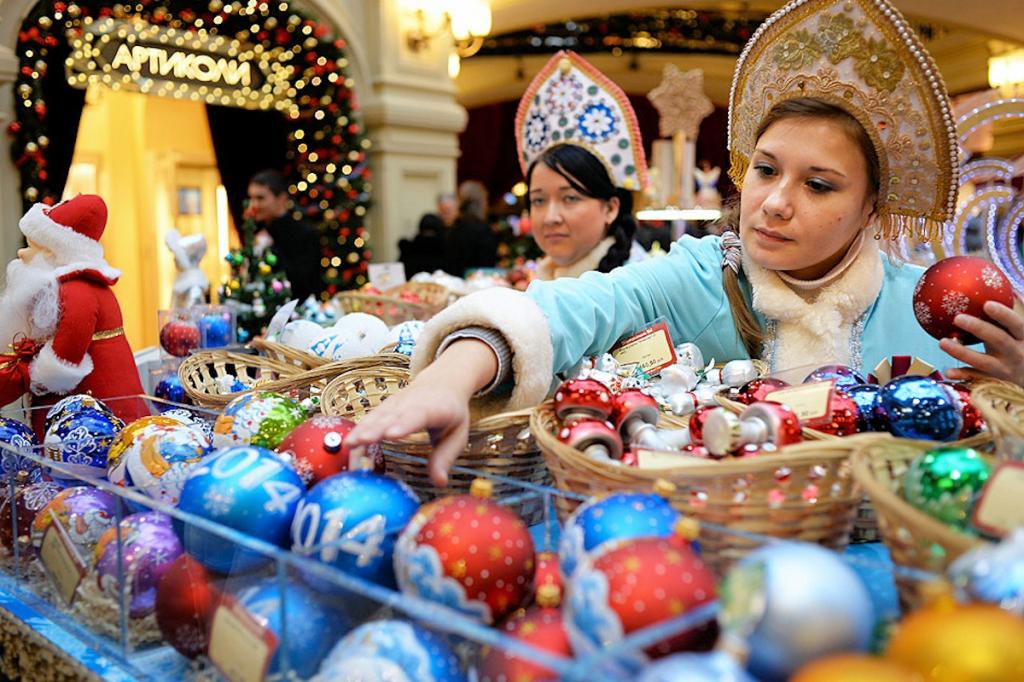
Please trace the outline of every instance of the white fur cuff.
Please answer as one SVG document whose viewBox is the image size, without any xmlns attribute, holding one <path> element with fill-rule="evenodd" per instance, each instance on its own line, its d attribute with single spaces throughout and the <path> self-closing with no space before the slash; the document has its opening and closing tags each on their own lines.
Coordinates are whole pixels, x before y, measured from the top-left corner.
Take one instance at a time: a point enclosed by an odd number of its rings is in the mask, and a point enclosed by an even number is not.
<svg viewBox="0 0 1024 682">
<path fill-rule="evenodd" d="M 67 362 L 59 358 L 53 350 L 52 342 L 47 342 L 30 365 L 30 376 L 33 392 L 39 395 L 48 393 L 57 394 L 68 393 L 82 382 L 93 370 L 93 361 L 87 353 L 80 363 L 76 365 Z"/>
<path fill-rule="evenodd" d="M 432 362 L 438 347 L 449 334 L 467 327 L 476 326 L 494 329 L 503 335 L 512 352 L 512 373 L 515 384 L 511 395 L 506 401 L 498 402 L 485 396 L 486 404 L 481 406 L 483 412 L 492 413 L 523 409 L 539 404 L 546 396 L 551 384 L 553 368 L 553 350 L 547 320 L 540 308 L 525 293 L 502 288 L 495 288 L 471 294 L 442 311 L 430 320 L 417 340 L 411 366 L 414 376 Z"/>
</svg>

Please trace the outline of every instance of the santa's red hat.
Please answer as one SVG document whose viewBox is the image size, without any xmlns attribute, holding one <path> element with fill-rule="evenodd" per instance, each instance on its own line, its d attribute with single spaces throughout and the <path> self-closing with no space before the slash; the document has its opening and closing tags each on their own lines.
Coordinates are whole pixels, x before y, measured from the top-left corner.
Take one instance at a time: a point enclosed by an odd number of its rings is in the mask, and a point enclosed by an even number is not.
<svg viewBox="0 0 1024 682">
<path fill-rule="evenodd" d="M 53 252 L 59 261 L 67 262 L 80 261 L 103 261 L 103 249 L 99 242 L 107 221 L 107 208 L 102 198 L 96 195 L 79 195 L 51 208 L 43 204 L 36 204 L 20 220 L 19 227 L 26 238 Z"/>
</svg>

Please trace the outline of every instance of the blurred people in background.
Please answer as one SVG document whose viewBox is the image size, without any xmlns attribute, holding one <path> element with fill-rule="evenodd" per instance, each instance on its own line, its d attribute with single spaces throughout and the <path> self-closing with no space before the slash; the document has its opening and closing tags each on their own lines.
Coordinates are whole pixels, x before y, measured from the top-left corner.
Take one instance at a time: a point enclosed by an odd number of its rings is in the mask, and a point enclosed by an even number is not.
<svg viewBox="0 0 1024 682">
<path fill-rule="evenodd" d="M 445 241 L 447 230 L 453 226 L 458 215 L 458 202 L 454 193 L 446 192 L 438 195 L 436 199 L 436 212 L 423 214 L 419 222 L 417 234 L 411 239 L 400 239 L 399 244 L 400 260 L 404 265 L 407 277 L 420 272 L 433 272 L 444 267 L 445 259 Z"/>
<path fill-rule="evenodd" d="M 443 270 L 453 275 L 463 276 L 468 269 L 494 267 L 496 262 L 497 239 L 487 220 L 488 197 L 486 188 L 480 181 L 466 180 L 458 188 L 458 215 L 453 225 L 446 233 Z"/>
</svg>

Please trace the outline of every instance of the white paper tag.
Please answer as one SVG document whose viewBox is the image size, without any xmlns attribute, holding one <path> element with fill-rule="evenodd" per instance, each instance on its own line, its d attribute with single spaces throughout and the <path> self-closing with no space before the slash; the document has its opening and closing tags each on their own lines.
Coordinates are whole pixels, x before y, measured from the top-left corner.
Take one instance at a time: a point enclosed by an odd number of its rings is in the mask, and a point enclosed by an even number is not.
<svg viewBox="0 0 1024 682">
<path fill-rule="evenodd" d="M 261 626 L 235 599 L 226 596 L 214 613 L 210 629 L 209 657 L 214 664 L 230 682 L 262 682 L 278 645 L 277 639 L 273 632 Z"/>
<path fill-rule="evenodd" d="M 388 289 L 407 282 L 404 263 L 398 262 L 389 262 L 387 263 L 371 263 L 368 268 L 368 275 L 370 283 L 378 289 L 385 292 Z"/>
<path fill-rule="evenodd" d="M 70 607 L 74 602 L 78 588 L 87 573 L 86 565 L 68 536 L 60 521 L 54 516 L 51 524 L 45 533 L 40 549 L 40 559 L 46 571 L 64 602 Z"/>
</svg>

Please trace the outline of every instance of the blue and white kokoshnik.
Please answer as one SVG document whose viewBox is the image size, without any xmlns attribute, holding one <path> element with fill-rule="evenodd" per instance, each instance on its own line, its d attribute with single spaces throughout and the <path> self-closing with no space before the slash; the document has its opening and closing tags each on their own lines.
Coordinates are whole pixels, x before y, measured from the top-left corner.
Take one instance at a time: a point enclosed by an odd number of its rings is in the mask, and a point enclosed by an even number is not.
<svg viewBox="0 0 1024 682">
<path fill-rule="evenodd" d="M 669 537 L 680 516 L 664 498 L 652 493 L 617 493 L 586 502 L 576 509 L 565 525 L 559 544 L 560 566 L 564 579 L 570 578 L 583 557 L 592 553 L 607 542 L 645 537 Z"/>
</svg>

